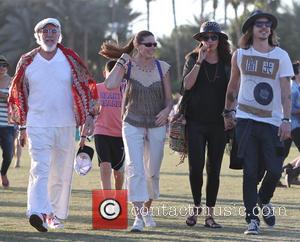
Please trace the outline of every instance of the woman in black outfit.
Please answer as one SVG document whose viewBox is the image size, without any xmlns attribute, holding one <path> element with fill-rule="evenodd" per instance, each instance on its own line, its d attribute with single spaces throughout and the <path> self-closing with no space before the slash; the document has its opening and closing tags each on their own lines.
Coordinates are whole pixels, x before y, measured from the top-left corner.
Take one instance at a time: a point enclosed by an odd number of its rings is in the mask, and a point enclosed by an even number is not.
<svg viewBox="0 0 300 242">
<path fill-rule="evenodd" d="M 216 201 L 219 185 L 219 178 L 221 166 L 226 140 L 222 113 L 224 108 L 226 92 L 230 74 L 230 63 L 231 59 L 230 48 L 227 35 L 221 32 L 220 27 L 216 22 L 204 22 L 200 28 L 200 32 L 194 35 L 193 38 L 200 42 L 196 48 L 186 56 L 186 62 L 184 67 L 183 76 L 184 97 L 186 101 L 185 108 L 185 114 L 187 122 L 188 153 L 189 167 L 189 177 L 194 203 L 193 213 L 186 220 L 187 225 L 194 226 L 197 221 L 197 216 L 202 212 L 201 201 L 201 193 L 203 181 L 203 170 L 205 162 L 205 153 L 207 148 L 206 170 L 207 174 L 206 199 L 206 204 L 207 210 L 205 222 L 205 226 L 211 228 L 221 228 L 220 224 L 216 223 L 213 217 L 214 208 Z"/>
</svg>

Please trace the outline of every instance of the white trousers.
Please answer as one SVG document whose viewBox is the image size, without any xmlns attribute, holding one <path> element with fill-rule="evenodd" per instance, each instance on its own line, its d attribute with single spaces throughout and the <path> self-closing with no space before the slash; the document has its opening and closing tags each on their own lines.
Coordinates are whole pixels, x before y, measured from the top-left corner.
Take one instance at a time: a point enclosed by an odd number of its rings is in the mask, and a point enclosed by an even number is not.
<svg viewBox="0 0 300 242">
<path fill-rule="evenodd" d="M 163 158 L 164 146 L 166 135 L 166 126 L 154 128 L 146 128 L 136 127 L 124 122 L 122 129 L 125 152 L 125 172 L 126 186 L 128 190 L 128 201 L 133 202 L 144 202 L 150 199 L 157 199 L 159 196 L 159 176 L 161 164 Z"/>
<path fill-rule="evenodd" d="M 75 153 L 75 127 L 39 128 L 41 127 L 28 127 L 27 130 L 29 145 L 29 150 L 31 157 L 31 166 L 29 178 L 29 183 L 27 192 L 28 196 L 27 205 L 27 216 L 29 216 L 33 213 L 43 213 L 47 214 L 54 213 L 59 219 L 64 219 L 68 216 L 69 198 L 70 198 L 74 159 Z"/>
</svg>

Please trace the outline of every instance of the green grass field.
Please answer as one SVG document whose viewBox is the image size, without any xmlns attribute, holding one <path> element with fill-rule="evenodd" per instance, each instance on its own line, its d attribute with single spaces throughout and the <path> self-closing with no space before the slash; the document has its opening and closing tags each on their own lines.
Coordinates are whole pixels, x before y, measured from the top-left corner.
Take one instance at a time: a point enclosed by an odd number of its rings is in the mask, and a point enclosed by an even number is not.
<svg viewBox="0 0 300 242">
<path fill-rule="evenodd" d="M 74 173 L 73 186 L 69 217 L 65 222 L 65 229 L 46 233 L 40 233 L 30 226 L 25 215 L 27 198 L 26 194 L 30 161 L 26 148 L 23 152 L 21 168 L 17 169 L 13 168 L 13 162 L 8 173 L 11 185 L 9 189 L 0 189 L 0 241 L 128 241 L 237 241 L 300 241 L 300 231 L 299 227 L 300 215 L 300 186 L 292 186 L 292 188 L 277 188 L 272 202 L 277 207 L 279 206 L 285 210 L 280 210 L 281 215 L 277 217 L 277 223 L 275 228 L 269 230 L 262 221 L 262 233 L 258 236 L 247 236 L 243 234 L 246 225 L 243 217 L 238 214 L 238 210 L 242 203 L 242 172 L 228 169 L 228 156 L 224 154 L 221 176 L 221 182 L 216 209 L 217 213 L 216 221 L 222 224 L 224 228 L 216 230 L 208 229 L 203 226 L 205 216 L 199 216 L 197 225 L 193 227 L 186 227 L 185 222 L 185 216 L 175 215 L 173 211 L 184 211 L 178 209 L 187 207 L 192 201 L 188 178 L 187 159 L 183 165 L 176 167 L 179 157 L 175 154 L 171 154 L 170 150 L 166 147 L 161 173 L 160 186 L 161 198 L 153 204 L 157 207 L 166 207 L 169 212 L 169 216 L 155 216 L 158 227 L 147 229 L 140 233 L 131 233 L 127 230 L 92 230 L 91 190 L 100 188 L 99 173 L 95 157 L 92 171 L 86 177 L 81 177 Z M 296 149 L 292 147 L 288 162 L 297 155 Z M 133 221 L 133 216 L 129 217 L 129 227 Z M 205 189 L 203 189 L 203 200 L 205 204 Z M 227 213 L 230 208 L 231 215 Z"/>
</svg>

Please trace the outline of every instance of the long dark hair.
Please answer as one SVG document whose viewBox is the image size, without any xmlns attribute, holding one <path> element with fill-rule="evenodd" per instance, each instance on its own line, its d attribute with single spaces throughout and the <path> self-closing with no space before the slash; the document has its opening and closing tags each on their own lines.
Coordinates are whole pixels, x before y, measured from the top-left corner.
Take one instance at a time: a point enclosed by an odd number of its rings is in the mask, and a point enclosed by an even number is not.
<svg viewBox="0 0 300 242">
<path fill-rule="evenodd" d="M 245 33 L 246 34 L 243 34 L 239 40 L 238 44 L 240 48 L 247 49 L 251 48 L 250 47 L 253 43 L 253 26 L 251 27 L 249 27 Z M 270 46 L 274 46 L 274 47 L 279 45 L 277 33 L 272 29 L 271 28 L 271 33 L 268 38 L 268 42 Z"/>
<path fill-rule="evenodd" d="M 226 65 L 230 65 L 231 63 L 231 51 L 229 41 L 219 35 L 219 41 L 217 49 L 219 60 L 225 64 Z M 201 42 L 199 45 L 185 56 L 186 60 L 188 58 L 192 55 L 198 55 L 199 50 L 203 45 Z"/>
<path fill-rule="evenodd" d="M 145 37 L 151 36 L 155 37 L 153 33 L 149 31 L 144 30 L 139 32 L 134 36 L 130 40 L 125 46 L 121 47 L 111 42 L 107 41 L 102 44 L 98 53 L 103 56 L 110 59 L 112 58 L 114 59 L 118 58 L 124 53 L 130 54 L 133 52 L 134 48 L 134 43 L 139 44 L 141 44 Z"/>
</svg>

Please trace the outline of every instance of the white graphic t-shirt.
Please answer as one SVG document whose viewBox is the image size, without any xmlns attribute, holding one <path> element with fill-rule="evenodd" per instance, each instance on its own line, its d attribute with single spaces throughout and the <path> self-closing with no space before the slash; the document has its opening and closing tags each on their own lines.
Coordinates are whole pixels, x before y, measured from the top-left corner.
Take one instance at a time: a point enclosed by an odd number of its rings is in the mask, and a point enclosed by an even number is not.
<svg viewBox="0 0 300 242">
<path fill-rule="evenodd" d="M 238 99 L 238 108 L 236 117 L 255 120 L 261 122 L 270 123 L 276 126 L 280 126 L 283 115 L 281 97 L 280 78 L 285 77 L 290 77 L 294 75 L 291 61 L 286 51 L 278 47 L 276 47 L 268 53 L 262 53 L 257 51 L 252 47 L 246 50 L 244 49 L 237 49 L 237 63 L 241 73 L 241 81 Z"/>
</svg>

